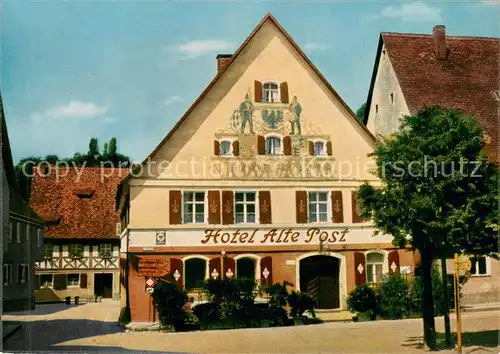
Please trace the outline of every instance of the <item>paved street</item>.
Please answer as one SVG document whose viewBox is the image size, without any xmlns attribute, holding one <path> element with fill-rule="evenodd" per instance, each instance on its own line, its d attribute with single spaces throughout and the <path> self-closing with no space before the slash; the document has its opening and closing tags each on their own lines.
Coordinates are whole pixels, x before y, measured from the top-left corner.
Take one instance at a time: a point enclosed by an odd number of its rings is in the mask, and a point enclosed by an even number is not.
<svg viewBox="0 0 500 354">
<path fill-rule="evenodd" d="M 91 304 L 68 308 L 64 305 L 49 305 L 39 306 L 33 314 L 20 314 L 4 316 L 4 320 L 15 320 L 24 321 L 22 329 L 16 333 L 4 343 L 4 351 L 28 350 L 69 351 L 90 351 L 94 350 L 118 352 L 122 351 L 147 352 L 231 352 L 248 353 L 252 352 L 295 353 L 327 352 L 344 353 L 422 353 L 421 344 L 422 324 L 421 320 L 383 321 L 359 323 L 326 323 L 321 325 L 268 329 L 255 329 L 224 331 L 211 331 L 184 333 L 123 332 L 116 323 L 119 312 L 119 303 L 110 301 L 97 304 Z M 500 323 L 500 311 L 466 313 L 463 318 L 465 353 L 498 353 L 500 348 L 498 342 Z M 442 319 L 437 319 L 437 328 L 440 333 L 444 332 Z M 443 353 L 455 353 L 454 349 L 440 352 Z"/>
</svg>

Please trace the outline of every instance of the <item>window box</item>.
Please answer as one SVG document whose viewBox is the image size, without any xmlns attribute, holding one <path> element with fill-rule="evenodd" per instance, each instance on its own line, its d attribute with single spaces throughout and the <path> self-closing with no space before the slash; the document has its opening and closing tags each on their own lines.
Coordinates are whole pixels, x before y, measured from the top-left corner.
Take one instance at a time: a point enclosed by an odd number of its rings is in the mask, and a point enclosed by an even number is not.
<svg viewBox="0 0 500 354">
<path fill-rule="evenodd" d="M 84 249 L 83 245 L 79 244 L 71 244 L 69 248 L 69 254 L 70 258 L 75 259 L 79 259 L 83 258 Z"/>
<path fill-rule="evenodd" d="M 111 244 L 103 244 L 99 245 L 99 257 L 104 259 L 108 259 L 112 258 L 113 245 Z"/>
</svg>

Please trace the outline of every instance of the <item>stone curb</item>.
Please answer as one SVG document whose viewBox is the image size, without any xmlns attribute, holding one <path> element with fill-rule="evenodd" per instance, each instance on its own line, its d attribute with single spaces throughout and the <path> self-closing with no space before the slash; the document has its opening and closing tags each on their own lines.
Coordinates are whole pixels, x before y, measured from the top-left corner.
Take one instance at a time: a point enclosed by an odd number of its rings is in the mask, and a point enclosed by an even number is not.
<svg viewBox="0 0 500 354">
<path fill-rule="evenodd" d="M 16 324 L 8 327 L 10 327 L 8 330 L 4 330 L 2 334 L 2 340 L 4 341 L 10 337 L 15 333 L 21 328 L 21 323 L 18 323 Z"/>
</svg>

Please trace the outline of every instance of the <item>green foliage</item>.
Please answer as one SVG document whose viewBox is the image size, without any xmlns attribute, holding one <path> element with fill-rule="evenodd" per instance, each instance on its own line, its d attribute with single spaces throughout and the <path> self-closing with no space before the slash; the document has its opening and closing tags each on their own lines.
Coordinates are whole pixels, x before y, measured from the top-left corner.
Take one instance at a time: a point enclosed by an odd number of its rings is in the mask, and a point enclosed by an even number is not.
<svg viewBox="0 0 500 354">
<path fill-rule="evenodd" d="M 91 156 L 95 156 L 100 155 L 99 151 L 98 142 L 97 138 L 91 138 L 89 142 L 89 148 L 88 153 L 87 155 Z"/>
<path fill-rule="evenodd" d="M 109 154 L 111 155 L 115 155 L 117 152 L 117 139 L 114 137 L 113 136 L 110 140 L 109 145 Z"/>
<path fill-rule="evenodd" d="M 161 323 L 164 326 L 180 326 L 184 321 L 185 313 L 183 308 L 188 299 L 187 293 L 172 282 L 160 281 L 155 286 L 153 293 L 152 292 L 153 304 L 158 311 Z"/>
<path fill-rule="evenodd" d="M 291 313 L 292 317 L 302 316 L 305 311 L 309 311 L 315 319 L 316 315 L 314 309 L 315 302 L 313 298 L 307 293 L 303 292 L 292 291 L 288 298 L 288 302 L 291 307 Z"/>
<path fill-rule="evenodd" d="M 293 285 L 292 283 L 285 281 L 282 283 L 276 283 L 268 287 L 266 290 L 270 297 L 269 305 L 280 307 L 285 306 L 288 302 L 288 298 L 289 294 L 288 287 Z"/>
<path fill-rule="evenodd" d="M 378 296 L 378 305 L 380 316 L 386 319 L 400 319 L 406 316 L 408 309 L 408 300 L 409 288 L 407 280 L 398 273 L 394 273 L 386 276 L 380 285 Z"/>
<path fill-rule="evenodd" d="M 360 108 L 356 111 L 356 115 L 357 117 L 360 121 L 364 121 L 364 118 L 366 110 L 366 103 L 363 103 Z"/>
<path fill-rule="evenodd" d="M 108 143 L 105 143 L 104 145 L 103 154 L 104 156 L 108 155 Z"/>
<path fill-rule="evenodd" d="M 375 314 L 377 306 L 376 298 L 374 289 L 368 284 L 362 284 L 350 292 L 348 297 L 347 302 L 348 307 L 351 312 L 369 312 Z"/>
</svg>

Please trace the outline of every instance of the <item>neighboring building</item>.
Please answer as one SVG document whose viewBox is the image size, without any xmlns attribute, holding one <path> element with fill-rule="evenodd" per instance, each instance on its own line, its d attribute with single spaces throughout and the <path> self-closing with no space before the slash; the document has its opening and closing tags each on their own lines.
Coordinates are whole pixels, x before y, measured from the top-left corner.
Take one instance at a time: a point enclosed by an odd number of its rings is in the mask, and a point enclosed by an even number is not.
<svg viewBox="0 0 500 354">
<path fill-rule="evenodd" d="M 375 135 L 386 135 L 394 132 L 400 127 L 400 118 L 406 115 L 414 114 L 424 107 L 436 105 L 447 108 L 458 109 L 475 117 L 484 131 L 485 145 L 491 160 L 496 164 L 500 163 L 500 149 L 498 120 L 500 113 L 500 96 L 498 54 L 500 50 L 500 38 L 494 38 L 446 36 L 444 25 L 434 26 L 432 35 L 389 33 L 381 33 L 367 103 L 365 122 L 368 129 Z M 485 256 L 472 259 L 471 278 L 463 288 L 464 300 L 470 303 L 476 302 L 497 301 L 500 297 L 500 262 Z M 453 270 L 453 261 L 448 262 L 449 271 Z"/>
<path fill-rule="evenodd" d="M 0 175 L 1 185 L 0 201 L 1 211 L 1 231 L 3 246 L 1 254 L 2 258 L 2 284 L 0 295 L 2 302 L 3 312 L 31 309 L 35 307 L 35 262 L 39 260 L 43 239 L 43 222 L 29 207 L 26 201 L 20 196 L 15 176 L 14 166 L 8 137 L 1 96 L 0 97 L 0 123 L 1 135 Z"/>
<path fill-rule="evenodd" d="M 105 298 L 118 298 L 120 289 L 119 254 L 120 219 L 115 210 L 115 198 L 117 187 L 123 178 L 129 173 L 129 169 L 119 169 L 92 167 L 78 167 L 58 168 L 52 165 L 34 169 L 30 200 L 30 204 L 45 221 L 46 227 L 42 259 L 37 265 L 36 271 L 38 288 L 36 292 L 37 302 L 59 301 L 68 296 L 86 298 L 97 296 Z"/>
<path fill-rule="evenodd" d="M 390 235 L 375 235 L 371 224 L 360 219 L 355 203 L 355 191 L 364 182 L 381 185 L 372 173 L 374 164 L 367 156 L 374 149 L 374 138 L 292 39 L 269 13 L 233 55 L 218 55 L 217 60 L 217 75 L 171 131 L 143 163 L 143 169 L 126 178 L 119 190 L 119 210 L 125 227 L 121 247 L 124 258 L 128 258 L 127 278 L 128 300 L 133 322 L 152 322 L 155 317 L 145 283 L 149 275 L 160 276 L 168 273 L 193 296 L 197 297 L 198 284 L 206 278 L 235 277 L 252 277 L 265 286 L 280 281 L 291 281 L 297 289 L 309 292 L 318 300 L 318 308 L 345 309 L 348 292 L 366 281 L 375 282 L 385 273 L 399 270 L 412 271 L 413 253 L 395 249 Z"/>
</svg>

